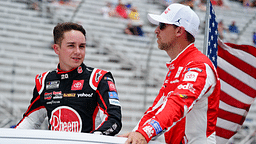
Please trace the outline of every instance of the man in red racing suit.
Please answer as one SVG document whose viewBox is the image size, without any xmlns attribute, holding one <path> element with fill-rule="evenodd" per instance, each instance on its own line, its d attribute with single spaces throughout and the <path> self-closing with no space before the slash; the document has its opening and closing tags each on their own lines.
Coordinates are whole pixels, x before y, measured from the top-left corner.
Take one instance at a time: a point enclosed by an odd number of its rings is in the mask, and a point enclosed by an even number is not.
<svg viewBox="0 0 256 144">
<path fill-rule="evenodd" d="M 194 44 L 191 44 L 175 59 L 167 63 L 168 72 L 162 87 L 152 106 L 147 110 L 135 129 L 133 130 L 143 134 L 148 141 L 165 131 L 165 139 L 167 143 L 174 144 L 180 144 L 181 141 L 194 141 L 199 144 L 208 144 L 207 141 L 215 141 L 215 127 L 217 119 L 217 114 L 219 102 L 219 98 L 218 96 L 220 89 L 219 85 L 220 85 L 217 74 L 213 65 L 209 59 L 194 47 Z"/>
<path fill-rule="evenodd" d="M 157 41 L 159 49 L 166 51 L 171 60 L 171 61 L 167 63 L 168 72 L 159 93 L 155 99 L 152 106 L 148 108 L 144 115 L 132 132 L 120 136 L 128 138 L 125 144 L 136 142 L 142 144 L 144 144 L 164 133 L 166 143 L 171 144 L 216 144 L 215 132 L 219 102 L 220 82 L 215 68 L 211 61 L 194 46 L 195 36 L 198 30 L 200 22 L 199 18 L 195 12 L 188 6 L 176 3 L 169 5 L 161 15 L 149 14 L 148 18 L 151 23 L 158 25 L 155 31 L 158 39 Z"/>
<path fill-rule="evenodd" d="M 27 111 L 25 113 L 22 120 L 17 124 L 16 128 L 31 129 L 37 128 L 42 124 L 46 117 L 48 118 L 49 129 L 53 131 L 81 132 L 98 134 L 109 135 L 113 136 L 119 132 L 122 126 L 121 119 L 121 108 L 113 76 L 110 72 L 95 68 L 87 67 L 83 62 L 85 54 L 85 31 L 82 26 L 75 23 L 68 22 L 59 24 L 54 29 L 54 40 L 55 44 L 53 46 L 55 53 L 59 55 L 59 63 L 57 69 L 39 74 L 35 78 L 35 87 L 33 93 L 33 97 Z"/>
</svg>

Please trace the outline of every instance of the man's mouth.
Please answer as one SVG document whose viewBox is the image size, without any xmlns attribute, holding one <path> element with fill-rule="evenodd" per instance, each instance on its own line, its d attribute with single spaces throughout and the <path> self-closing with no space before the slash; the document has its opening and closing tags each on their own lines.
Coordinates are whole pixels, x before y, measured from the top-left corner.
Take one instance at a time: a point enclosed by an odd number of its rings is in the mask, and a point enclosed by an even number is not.
<svg viewBox="0 0 256 144">
<path fill-rule="evenodd" d="M 72 58 L 73 60 L 78 61 L 82 58 Z"/>
</svg>

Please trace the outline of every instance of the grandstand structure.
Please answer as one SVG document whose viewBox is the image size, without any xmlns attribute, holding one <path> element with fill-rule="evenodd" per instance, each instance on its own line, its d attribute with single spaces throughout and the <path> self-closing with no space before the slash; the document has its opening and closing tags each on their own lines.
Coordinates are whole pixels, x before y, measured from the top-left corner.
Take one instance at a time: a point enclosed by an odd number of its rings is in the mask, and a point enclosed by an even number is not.
<svg viewBox="0 0 256 144">
<path fill-rule="evenodd" d="M 155 27 L 150 25 L 147 21 L 146 16 L 148 12 L 154 12 L 159 14 L 165 7 L 158 3 L 147 2 L 149 0 L 133 0 L 132 5 L 137 7 L 144 23 L 143 30 L 146 33 L 144 37 L 125 35 L 124 30 L 129 21 L 118 18 L 104 18 L 100 12 L 101 8 L 105 6 L 107 0 L 73 0 L 72 5 L 52 5 L 47 3 L 43 0 L 40 11 L 28 9 L 28 5 L 26 0 L 1 0 L 0 3 L 0 127 L 9 127 L 16 124 L 21 118 L 28 106 L 32 97 L 32 91 L 34 87 L 34 79 L 37 74 L 46 71 L 55 69 L 58 62 L 58 58 L 51 47 L 53 40 L 52 35 L 52 31 L 55 25 L 59 22 L 73 21 L 82 24 L 87 32 L 87 43 L 86 54 L 84 63 L 89 66 L 104 69 L 112 72 L 115 80 L 122 109 L 123 121 L 123 130 L 119 133 L 126 133 L 134 128 L 146 109 L 151 105 L 159 90 L 162 84 L 167 71 L 165 63 L 170 60 L 166 53 L 158 49 L 154 33 Z M 240 4 L 230 1 L 229 10 L 217 7 L 215 8 L 217 19 L 224 19 L 224 25 L 230 24 L 232 20 L 235 20 L 240 30 L 243 31 L 235 43 L 252 45 L 252 33 L 254 29 L 256 30 L 256 9 L 243 8 Z M 256 105 L 253 104 L 245 122 L 246 129 L 242 129 L 232 138 L 231 142 L 238 143 L 245 139 L 248 134 L 252 133 L 256 126 Z M 200 32 L 196 38 L 195 45 L 203 52 L 203 47 L 204 35 Z M 196 13 L 198 14 L 202 24 L 205 18 L 205 12 L 195 8 Z M 44 129 L 48 126 L 41 126 Z"/>
</svg>

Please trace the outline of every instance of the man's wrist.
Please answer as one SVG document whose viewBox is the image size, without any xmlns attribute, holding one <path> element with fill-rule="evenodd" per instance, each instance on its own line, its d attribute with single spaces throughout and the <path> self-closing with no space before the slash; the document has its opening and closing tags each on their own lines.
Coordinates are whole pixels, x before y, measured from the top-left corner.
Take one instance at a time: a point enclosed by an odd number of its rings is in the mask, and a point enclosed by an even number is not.
<svg viewBox="0 0 256 144">
<path fill-rule="evenodd" d="M 152 139 L 150 138 L 149 138 L 147 134 L 141 129 L 137 129 L 139 130 L 134 131 L 140 133 L 146 140 L 148 142 Z"/>
</svg>

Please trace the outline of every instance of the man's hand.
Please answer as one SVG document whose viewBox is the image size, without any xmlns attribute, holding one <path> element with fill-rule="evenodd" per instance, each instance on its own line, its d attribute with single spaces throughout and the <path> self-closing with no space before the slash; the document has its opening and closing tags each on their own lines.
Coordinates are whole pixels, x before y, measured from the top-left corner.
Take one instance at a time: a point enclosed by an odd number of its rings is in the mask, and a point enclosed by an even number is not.
<svg viewBox="0 0 256 144">
<path fill-rule="evenodd" d="M 120 137 L 124 137 L 128 138 L 125 143 L 126 144 L 147 144 L 147 142 L 144 136 L 138 132 L 131 132 L 118 136 Z"/>
</svg>

